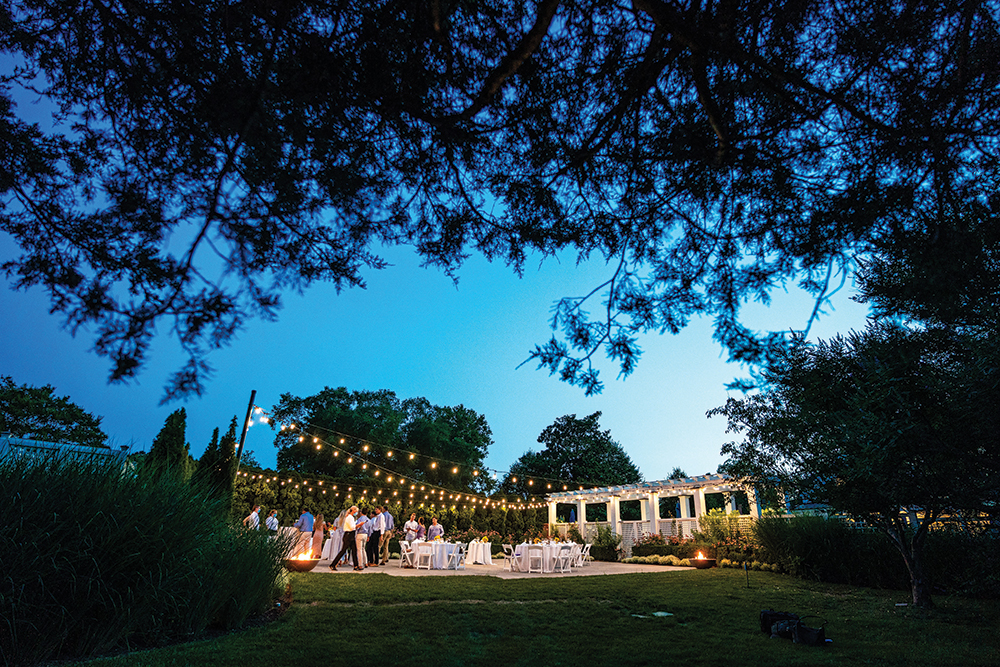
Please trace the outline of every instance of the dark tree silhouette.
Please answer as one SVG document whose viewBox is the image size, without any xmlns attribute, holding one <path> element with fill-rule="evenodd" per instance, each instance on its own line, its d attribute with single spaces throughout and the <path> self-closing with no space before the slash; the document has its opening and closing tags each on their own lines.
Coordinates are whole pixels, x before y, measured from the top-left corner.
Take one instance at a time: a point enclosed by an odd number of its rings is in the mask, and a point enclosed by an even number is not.
<svg viewBox="0 0 1000 667">
<path fill-rule="evenodd" d="M 94 416 L 69 400 L 68 396 L 60 397 L 55 394 L 55 388 L 50 385 L 39 387 L 16 384 L 10 376 L 0 376 L 0 432 L 9 433 L 18 437 L 101 447 L 106 447 L 107 435 L 99 428 L 102 418 Z"/>
<path fill-rule="evenodd" d="M 787 0 L 710 2 L 558 0 L 479 3 L 408 2 L 180 3 L 40 1 L 0 8 L 0 45 L 8 53 L 0 96 L 0 230 L 12 235 L 22 252 L 2 265 L 14 287 L 42 286 L 70 329 L 92 328 L 97 352 L 111 359 L 111 380 L 131 378 L 144 362 L 155 330 L 170 327 L 190 357 L 168 384 L 166 399 L 202 389 L 209 351 L 228 342 L 250 317 L 275 317 L 282 293 L 325 280 L 341 288 L 364 286 L 364 272 L 386 266 L 374 249 L 381 244 L 412 244 L 425 263 L 454 274 L 471 251 L 521 271 L 528 258 L 567 251 L 609 262 L 608 282 L 557 303 L 552 325 L 560 334 L 529 353 L 540 365 L 593 393 L 603 387 L 592 357 L 606 353 L 627 376 L 638 362 L 638 332 L 679 332 L 697 314 L 714 318 L 716 339 L 739 361 L 766 362 L 787 340 L 787 333 L 752 332 L 739 321 L 747 300 L 768 301 L 770 290 L 795 282 L 816 296 L 818 313 L 826 296 L 850 276 L 857 262 L 891 258 L 899 243 L 925 248 L 915 278 L 970 225 L 995 224 L 1000 186 L 1000 38 L 995 3 L 983 0 L 933 2 Z M 932 297 L 959 291 L 967 276 L 939 271 Z M 996 271 L 984 273 L 986 293 L 996 296 Z M 593 298 L 600 316 L 585 312 Z"/>
</svg>

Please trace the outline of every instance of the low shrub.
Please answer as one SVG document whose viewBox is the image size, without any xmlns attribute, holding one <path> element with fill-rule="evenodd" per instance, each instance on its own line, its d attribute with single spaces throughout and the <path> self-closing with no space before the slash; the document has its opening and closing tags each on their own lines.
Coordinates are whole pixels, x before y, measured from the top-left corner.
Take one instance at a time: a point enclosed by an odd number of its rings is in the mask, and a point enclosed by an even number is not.
<svg viewBox="0 0 1000 667">
<path fill-rule="evenodd" d="M 592 545 L 590 554 L 593 559 L 599 561 L 614 562 L 618 560 L 620 555 L 620 550 L 616 547 L 611 547 Z"/>
<path fill-rule="evenodd" d="M 619 560 L 621 553 L 620 545 L 623 537 L 614 532 L 610 527 L 604 526 L 598 526 L 592 544 L 590 554 L 594 560 L 611 562 Z"/>
<path fill-rule="evenodd" d="M 928 534 L 925 550 L 925 564 L 933 587 L 972 597 L 987 598 L 1000 598 L 1000 534 L 988 530 L 962 529 L 950 526 L 932 531 Z"/>
<path fill-rule="evenodd" d="M 623 560 L 624 563 L 639 564 L 645 564 L 669 566 L 680 566 L 682 561 L 675 556 L 671 555 L 662 556 L 654 555 L 649 556 L 631 557 Z"/>
<path fill-rule="evenodd" d="M 656 555 L 663 556 L 672 555 L 678 558 L 686 558 L 695 557 L 699 551 L 709 558 L 715 558 L 716 550 L 711 544 L 689 540 L 675 544 L 653 545 L 641 545 L 632 547 L 632 555 L 637 556 Z"/>
</svg>

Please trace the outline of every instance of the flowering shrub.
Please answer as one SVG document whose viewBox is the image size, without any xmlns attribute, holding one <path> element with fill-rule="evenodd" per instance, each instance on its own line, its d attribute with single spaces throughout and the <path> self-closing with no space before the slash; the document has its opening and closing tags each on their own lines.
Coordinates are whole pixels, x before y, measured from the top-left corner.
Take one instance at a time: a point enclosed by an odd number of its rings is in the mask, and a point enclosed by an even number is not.
<svg viewBox="0 0 1000 667">
<path fill-rule="evenodd" d="M 738 562 L 754 560 L 756 547 L 751 531 L 744 529 L 740 522 L 740 515 L 733 513 L 728 514 L 723 510 L 712 509 L 700 518 L 700 531 L 695 533 L 695 537 L 701 541 L 711 544 L 718 558 L 727 558 Z"/>
<path fill-rule="evenodd" d="M 665 545 L 666 543 L 665 538 L 658 533 L 643 532 L 639 539 L 634 542 L 634 546 L 655 545 Z"/>
</svg>

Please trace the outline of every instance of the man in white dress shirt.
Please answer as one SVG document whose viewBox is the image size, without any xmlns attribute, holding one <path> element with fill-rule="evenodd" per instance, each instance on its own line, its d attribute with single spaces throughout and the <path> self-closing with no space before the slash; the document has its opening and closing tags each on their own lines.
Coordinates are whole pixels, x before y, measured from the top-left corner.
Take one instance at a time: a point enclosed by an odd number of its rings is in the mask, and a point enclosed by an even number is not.
<svg viewBox="0 0 1000 667">
<path fill-rule="evenodd" d="M 265 522 L 268 532 L 272 535 L 276 535 L 278 531 L 279 527 L 279 523 L 276 516 L 277 512 L 277 509 L 272 509 L 269 514 Z"/>
<path fill-rule="evenodd" d="M 356 523 L 353 515 L 358 511 L 358 506 L 352 506 L 344 516 L 343 523 L 343 538 L 341 551 L 331 560 L 330 569 L 336 571 L 341 558 L 347 553 L 351 555 L 354 565 L 354 570 L 359 570 L 364 569 L 358 566 L 358 556 L 356 546 Z"/>
<path fill-rule="evenodd" d="M 243 524 L 249 528 L 255 530 L 259 529 L 260 522 L 259 518 L 259 514 L 261 507 L 260 505 L 254 505 L 253 509 L 249 515 L 243 520 Z"/>
</svg>

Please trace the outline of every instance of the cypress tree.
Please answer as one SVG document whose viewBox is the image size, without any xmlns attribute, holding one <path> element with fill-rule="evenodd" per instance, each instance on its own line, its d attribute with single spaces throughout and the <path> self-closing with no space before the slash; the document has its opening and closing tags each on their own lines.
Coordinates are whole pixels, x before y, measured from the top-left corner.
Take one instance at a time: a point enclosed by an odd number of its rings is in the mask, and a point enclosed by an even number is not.
<svg viewBox="0 0 1000 667">
<path fill-rule="evenodd" d="M 233 501 L 234 481 L 236 470 L 236 459 L 235 454 L 236 442 L 237 417 L 234 416 L 227 431 L 218 443 L 216 461 L 210 472 L 212 485 L 219 495 L 227 501 L 227 507 L 231 510 Z"/>
<path fill-rule="evenodd" d="M 184 408 L 180 408 L 168 416 L 163 427 L 154 440 L 146 460 L 155 467 L 163 471 L 172 471 L 183 479 L 189 479 L 191 471 L 189 449 L 185 440 L 186 422 L 186 412 Z"/>
</svg>

